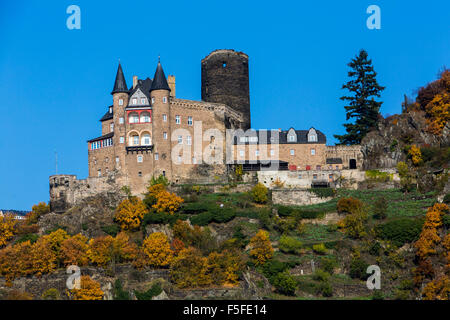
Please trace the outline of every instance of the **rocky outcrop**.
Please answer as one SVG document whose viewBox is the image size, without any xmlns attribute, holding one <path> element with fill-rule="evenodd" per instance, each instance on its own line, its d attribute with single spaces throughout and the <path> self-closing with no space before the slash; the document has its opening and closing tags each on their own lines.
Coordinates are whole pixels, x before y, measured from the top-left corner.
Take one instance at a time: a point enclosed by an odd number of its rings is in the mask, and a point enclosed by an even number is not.
<svg viewBox="0 0 450 320">
<path fill-rule="evenodd" d="M 437 146 L 445 146 L 449 145 L 450 129 L 449 123 L 444 129 L 440 136 L 434 135 L 426 130 L 428 125 L 423 112 L 410 112 L 389 117 L 380 121 L 377 128 L 367 134 L 362 141 L 361 146 L 361 150 L 364 156 L 363 169 L 392 168 L 396 166 L 398 162 L 406 160 L 406 155 L 403 151 L 404 147 L 411 144 Z"/>
<path fill-rule="evenodd" d="M 78 204 L 72 207 L 63 213 L 56 213 L 52 212 L 44 215 L 40 218 L 38 223 L 40 228 L 40 232 L 44 233 L 55 228 L 63 228 L 68 232 L 72 234 L 82 233 L 84 235 L 91 238 L 106 235 L 102 230 L 102 227 L 113 224 L 114 210 L 117 206 L 125 197 L 122 193 L 113 193 L 108 192 L 85 198 L 79 201 Z"/>
</svg>

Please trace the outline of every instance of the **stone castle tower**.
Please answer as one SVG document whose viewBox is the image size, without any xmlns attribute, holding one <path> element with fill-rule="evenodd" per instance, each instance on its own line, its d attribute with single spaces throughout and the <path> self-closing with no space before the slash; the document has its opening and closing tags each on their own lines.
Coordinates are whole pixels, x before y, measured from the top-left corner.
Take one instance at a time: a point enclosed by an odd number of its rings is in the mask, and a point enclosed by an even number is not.
<svg viewBox="0 0 450 320">
<path fill-rule="evenodd" d="M 248 59 L 248 55 L 242 52 L 237 52 L 233 50 L 216 50 L 211 53 L 201 61 L 201 97 L 203 101 L 218 103 L 222 103 L 229 106 L 236 111 L 242 114 L 244 118 L 243 129 L 249 129 L 251 125 L 250 116 L 249 74 Z"/>
</svg>

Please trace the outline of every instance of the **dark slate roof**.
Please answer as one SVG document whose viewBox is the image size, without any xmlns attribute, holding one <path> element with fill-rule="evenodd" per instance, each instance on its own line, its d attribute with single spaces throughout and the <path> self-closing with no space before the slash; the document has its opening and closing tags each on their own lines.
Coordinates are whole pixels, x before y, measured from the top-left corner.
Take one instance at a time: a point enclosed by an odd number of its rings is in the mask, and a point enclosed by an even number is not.
<svg viewBox="0 0 450 320">
<path fill-rule="evenodd" d="M 123 71 L 120 62 L 119 64 L 113 90 L 111 93 L 112 94 L 116 93 L 123 92 L 127 93 L 128 91 Z"/>
<path fill-rule="evenodd" d="M 144 80 L 139 79 L 137 84 L 136 87 L 131 89 L 130 92 L 130 96 L 132 96 L 138 89 L 139 88 L 146 96 L 150 101 L 150 89 L 152 84 L 152 80 L 148 77 Z"/>
<path fill-rule="evenodd" d="M 287 137 L 289 130 L 255 130 L 251 129 L 249 134 L 246 132 L 245 136 L 258 136 L 258 142 L 240 142 L 239 137 L 241 136 L 234 136 L 233 144 L 282 144 L 326 144 L 326 137 L 320 130 L 316 130 L 318 141 L 316 142 L 308 142 L 307 137 L 309 130 L 294 130 L 297 136 L 297 142 L 288 142 Z M 263 137 L 265 133 L 266 137 Z"/>
<path fill-rule="evenodd" d="M 170 91 L 170 89 L 166 78 L 160 62 L 158 62 L 157 69 L 156 69 L 150 89 L 150 91 L 157 90 L 166 90 Z"/>
<path fill-rule="evenodd" d="M 326 160 L 326 164 L 341 164 L 343 163 L 342 158 L 327 158 Z"/>
<path fill-rule="evenodd" d="M 109 138 L 112 138 L 114 136 L 114 132 L 110 132 L 110 133 L 104 135 L 93 139 L 86 141 L 89 142 L 93 142 Z"/>
<path fill-rule="evenodd" d="M 110 113 L 109 108 L 111 108 L 114 106 L 110 106 L 109 105 L 108 110 L 105 114 L 100 120 L 100 121 L 104 121 L 113 119 L 113 112 L 111 112 Z M 112 108 L 111 110 L 113 110 Z"/>
</svg>

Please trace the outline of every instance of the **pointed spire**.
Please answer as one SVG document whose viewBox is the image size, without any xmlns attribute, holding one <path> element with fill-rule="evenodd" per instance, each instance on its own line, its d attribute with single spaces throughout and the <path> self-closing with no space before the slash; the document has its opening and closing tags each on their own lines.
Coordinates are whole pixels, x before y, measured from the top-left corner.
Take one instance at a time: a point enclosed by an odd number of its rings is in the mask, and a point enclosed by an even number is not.
<svg viewBox="0 0 450 320">
<path fill-rule="evenodd" d="M 128 90 L 125 79 L 123 71 L 119 59 L 119 63 L 117 72 L 116 76 L 113 91 L 112 90 L 111 94 L 122 92 L 128 92 Z"/>
<path fill-rule="evenodd" d="M 160 61 L 158 61 L 157 70 L 156 68 L 155 74 L 153 78 L 152 83 L 150 90 L 150 91 L 157 90 L 166 90 L 170 91 L 170 88 L 161 65 Z"/>
</svg>

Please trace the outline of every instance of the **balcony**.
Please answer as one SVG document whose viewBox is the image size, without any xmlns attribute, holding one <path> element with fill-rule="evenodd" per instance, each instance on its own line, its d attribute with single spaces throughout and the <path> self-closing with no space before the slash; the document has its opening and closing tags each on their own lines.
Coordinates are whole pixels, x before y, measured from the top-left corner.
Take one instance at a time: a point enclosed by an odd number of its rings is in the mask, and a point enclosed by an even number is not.
<svg viewBox="0 0 450 320">
<path fill-rule="evenodd" d="M 144 153 L 152 152 L 154 146 L 152 145 L 147 145 L 145 146 L 127 146 L 126 149 L 127 154 L 130 153 L 132 153 L 133 155 L 134 152 L 139 153 Z"/>
</svg>

